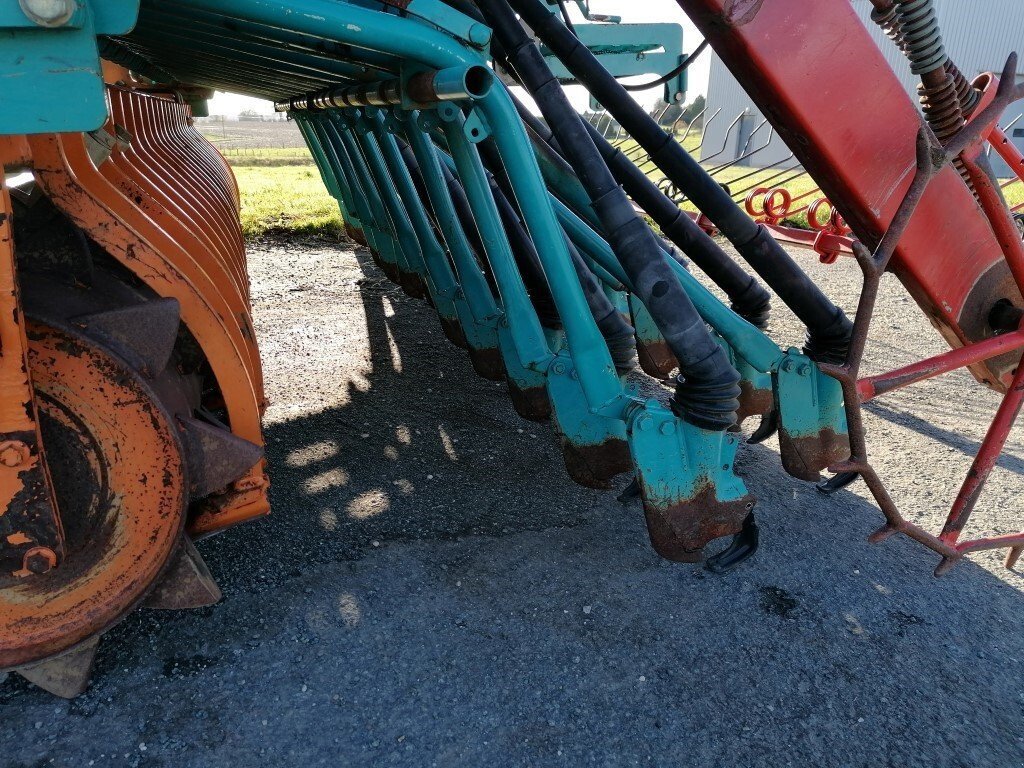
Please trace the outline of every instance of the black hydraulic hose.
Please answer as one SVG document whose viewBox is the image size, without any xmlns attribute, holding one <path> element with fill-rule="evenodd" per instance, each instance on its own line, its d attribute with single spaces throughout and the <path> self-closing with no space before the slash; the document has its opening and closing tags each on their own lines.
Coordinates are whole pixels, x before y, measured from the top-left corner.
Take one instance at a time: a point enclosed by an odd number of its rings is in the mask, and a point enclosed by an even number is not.
<svg viewBox="0 0 1024 768">
<path fill-rule="evenodd" d="M 592 314 L 599 329 L 607 344 L 617 372 L 621 375 L 635 370 L 638 364 L 635 336 L 635 330 L 608 298 L 597 279 L 567 234 L 565 241 Z"/>
<path fill-rule="evenodd" d="M 630 196 L 655 222 L 666 236 L 704 272 L 729 297 L 733 310 L 759 328 L 767 328 L 771 309 L 771 296 L 755 277 L 748 274 L 720 248 L 708 234 L 702 229 L 621 151 L 609 144 L 592 125 L 583 121 L 594 142 L 616 179 Z"/>
<path fill-rule="evenodd" d="M 767 229 L 752 220 L 729 195 L 670 134 L 666 133 L 604 68 L 592 53 L 552 14 L 538 0 L 508 0 L 532 30 L 571 72 L 649 154 L 651 159 L 679 190 L 683 191 L 734 246 L 759 275 L 794 312 L 809 330 L 805 352 L 818 361 L 844 362 L 852 330 L 852 324 L 841 309 L 835 306 L 771 236 Z"/>
<path fill-rule="evenodd" d="M 542 326 L 552 329 L 562 328 L 560 319 L 537 253 L 530 238 L 517 213 L 498 185 L 492 174 L 487 172 L 487 180 L 510 247 L 528 293 L 535 308 Z"/>
<path fill-rule="evenodd" d="M 691 64 L 698 58 L 709 45 L 708 39 L 704 39 L 693 52 L 686 57 L 679 65 L 669 72 L 654 80 L 638 84 L 623 84 L 624 89 L 630 92 L 634 92 L 643 91 L 666 83 L 688 69 Z M 570 26 L 570 31 L 575 32 Z"/>
<path fill-rule="evenodd" d="M 640 299 L 647 308 L 680 365 L 680 372 L 671 406 L 686 421 L 705 429 L 725 430 L 735 424 L 740 391 L 738 374 L 721 347 L 715 342 L 665 258 L 657 238 L 636 212 L 607 167 L 537 47 L 521 26 L 505 0 L 479 0 L 478 4 L 559 141 L 585 189 L 615 253 Z"/>
<path fill-rule="evenodd" d="M 560 329 L 561 323 L 555 305 L 535 252 L 531 253 L 517 241 L 514 233 L 506 226 L 510 247 L 541 325 L 549 329 Z M 476 219 L 461 183 L 445 164 L 441 162 L 440 167 L 457 217 L 471 248 L 475 253 L 493 292 L 498 291 L 485 258 L 486 252 L 475 223 Z M 396 137 L 399 148 L 426 209 L 432 211 L 417 160 L 410 146 L 401 137 Z M 496 198 L 497 207 L 504 223 L 505 218 L 500 201 Z M 529 237 L 524 234 L 524 238 L 529 242 Z"/>
<path fill-rule="evenodd" d="M 502 167 L 496 145 L 491 141 L 484 141 L 478 145 L 489 183 L 511 246 L 519 261 L 528 262 L 531 266 L 531 279 L 523 276 L 532 297 L 531 283 L 537 280 L 541 285 L 536 289 L 554 305 L 538 254 L 519 212 L 511 202 L 515 198 Z M 593 318 L 607 344 L 617 371 L 623 375 L 636 368 L 635 331 L 612 304 L 596 277 L 578 251 L 566 237 L 573 264 Z"/>
<path fill-rule="evenodd" d="M 460 182 L 443 162 L 439 164 L 454 210 L 471 249 L 476 256 L 478 265 L 483 273 L 493 295 L 497 295 L 497 287 L 490 269 L 485 257 L 486 252 L 476 224 L 476 220 L 466 193 Z"/>
<path fill-rule="evenodd" d="M 767 328 L 771 313 L 770 295 L 753 276 L 749 275 L 731 258 L 684 212 L 622 152 L 610 144 L 599 131 L 580 117 L 582 122 L 615 178 L 624 188 L 626 192 L 658 225 L 666 237 L 687 256 L 724 291 L 730 300 L 733 310 L 759 328 Z M 533 114 L 513 95 L 513 101 L 528 130 L 537 135 L 541 141 L 539 149 L 552 162 L 568 173 L 574 173 L 561 152 L 549 128 Z M 666 242 L 666 250 L 673 251 Z"/>
</svg>

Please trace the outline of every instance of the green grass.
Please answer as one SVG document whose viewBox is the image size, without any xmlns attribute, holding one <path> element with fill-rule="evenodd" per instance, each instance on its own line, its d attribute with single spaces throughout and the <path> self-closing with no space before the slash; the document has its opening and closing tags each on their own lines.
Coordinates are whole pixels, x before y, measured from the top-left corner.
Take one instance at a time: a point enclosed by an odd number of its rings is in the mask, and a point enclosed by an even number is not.
<svg viewBox="0 0 1024 768">
<path fill-rule="evenodd" d="M 234 169 L 242 196 L 242 226 L 245 237 L 251 239 L 272 235 L 296 235 L 339 240 L 344 232 L 342 219 L 336 202 L 330 197 L 310 156 L 301 157 L 301 149 L 246 149 L 242 154 L 229 153 L 227 159 Z M 757 183 L 774 185 L 785 180 L 788 175 L 771 180 L 780 171 L 733 167 L 722 170 L 715 178 L 736 190 Z M 809 192 L 817 187 L 809 176 L 805 175 L 784 184 L 794 198 Z M 1024 184 L 1014 184 L 1004 191 L 1011 206 L 1024 205 Z M 786 220 L 787 225 L 807 228 L 806 213 L 801 213 Z M 793 209 L 804 206 L 820 196 L 812 194 L 795 203 Z M 654 167 L 644 169 L 654 181 L 661 181 L 661 173 Z M 686 142 L 692 150 L 699 138 L 691 135 Z M 627 154 L 636 145 L 629 142 L 620 147 Z M 683 209 L 696 210 L 688 201 Z"/>
<path fill-rule="evenodd" d="M 248 240 L 272 235 L 285 234 L 339 240 L 344 233 L 342 218 L 337 203 L 328 193 L 315 166 L 311 162 L 270 165 L 263 163 L 250 163 L 248 157 L 239 162 L 229 157 L 237 179 L 241 195 L 241 218 L 243 233 Z"/>
</svg>

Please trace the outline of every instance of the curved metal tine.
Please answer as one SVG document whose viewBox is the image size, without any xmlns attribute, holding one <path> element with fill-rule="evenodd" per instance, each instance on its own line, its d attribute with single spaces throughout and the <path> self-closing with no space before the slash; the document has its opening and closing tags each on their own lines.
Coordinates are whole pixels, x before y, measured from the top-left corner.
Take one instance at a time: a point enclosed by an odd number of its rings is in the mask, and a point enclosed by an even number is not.
<svg viewBox="0 0 1024 768">
<path fill-rule="evenodd" d="M 1009 123 L 1005 126 L 999 129 L 1005 134 L 1009 132 L 1012 127 L 1024 117 L 1024 113 L 1020 113 Z M 994 150 L 992 146 L 989 142 L 985 142 L 985 152 L 986 156 L 991 156 Z"/>
<path fill-rule="evenodd" d="M 611 127 L 611 122 L 606 113 L 602 112 L 597 114 L 595 121 L 595 127 L 601 135 L 607 137 L 610 135 Z"/>
<path fill-rule="evenodd" d="M 615 132 L 615 144 L 616 148 L 630 138 L 629 135 L 619 123 L 616 123 Z"/>
<path fill-rule="evenodd" d="M 707 107 L 704 107 L 688 124 L 686 130 L 678 143 L 684 144 L 690 133 L 694 124 L 697 120 L 702 118 L 707 111 Z M 682 115 L 681 113 L 680 118 L 681 120 Z"/>
<path fill-rule="evenodd" d="M 671 105 L 666 103 L 664 107 L 656 115 L 653 115 L 659 126 L 661 126 L 661 122 L 664 116 L 667 112 Z"/>
<path fill-rule="evenodd" d="M 727 149 L 732 131 L 737 126 L 744 115 L 744 113 L 740 112 L 729 126 L 723 140 L 722 147 L 719 151 L 701 159 L 701 163 L 705 163 L 725 153 Z"/>
<path fill-rule="evenodd" d="M 714 176 L 726 169 L 734 166 L 766 149 L 770 145 L 774 135 L 774 128 L 771 128 L 766 142 L 761 146 L 751 151 L 741 155 L 729 162 L 716 167 L 708 172 L 710 176 Z M 758 129 L 767 123 L 766 119 L 763 123 L 758 126 Z M 749 138 L 747 143 L 745 143 L 744 150 L 749 144 Z"/>
<path fill-rule="evenodd" d="M 624 153 L 630 160 L 637 164 L 644 162 L 650 158 L 650 153 L 645 150 L 643 146 L 638 143 L 635 147 Z"/>
<path fill-rule="evenodd" d="M 698 153 L 701 151 L 707 136 L 707 131 L 711 124 L 717 117 L 721 111 L 721 106 L 703 123 L 699 144 L 698 142 L 692 153 Z"/>
<path fill-rule="evenodd" d="M 791 173 L 794 169 L 785 169 L 769 177 L 755 180 L 747 186 L 732 193 L 732 196 L 736 199 L 740 199 L 736 196 L 745 196 L 746 193 L 758 187 L 762 187 L 768 184 L 776 187 L 788 184 L 803 176 L 808 175 L 807 171 L 801 168 L 796 171 L 786 178 L 782 178 Z M 761 170 L 754 173 L 762 172 L 766 169 L 759 169 Z"/>
<path fill-rule="evenodd" d="M 679 114 L 672 124 L 670 130 L 671 135 L 675 136 L 678 130 L 678 126 L 683 118 L 683 114 L 684 110 L 681 109 Z"/>
<path fill-rule="evenodd" d="M 790 160 L 794 159 L 794 155 L 791 152 L 790 155 L 768 165 L 753 169 L 750 172 L 737 177 L 731 181 L 731 184 L 741 182 L 763 173 L 769 171 L 782 165 Z M 760 185 L 768 181 L 772 181 L 777 178 L 795 169 L 792 168 L 784 168 L 779 173 L 767 178 L 758 180 L 754 182 L 754 186 Z M 800 168 L 800 175 L 808 173 Z M 753 188 L 753 186 L 746 188 L 749 189 Z M 737 196 L 733 193 L 733 197 Z"/>
<path fill-rule="evenodd" d="M 1024 117 L 1024 112 L 1022 112 L 1009 123 L 1004 127 L 1001 128 L 1002 131 L 1005 132 L 1009 130 L 1018 122 Z"/>
</svg>

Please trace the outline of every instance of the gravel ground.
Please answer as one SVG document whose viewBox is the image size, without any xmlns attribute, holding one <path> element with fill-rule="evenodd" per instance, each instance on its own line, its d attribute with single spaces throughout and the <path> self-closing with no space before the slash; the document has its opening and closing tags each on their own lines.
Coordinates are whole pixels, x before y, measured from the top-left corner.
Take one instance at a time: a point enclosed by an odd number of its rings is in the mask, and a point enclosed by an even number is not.
<svg viewBox="0 0 1024 768">
<path fill-rule="evenodd" d="M 70 703 L 54 699 L 12 677 L 0 686 L 1 765 L 263 766 L 376 765 L 441 766 L 715 765 L 730 766 L 1004 766 L 1022 764 L 1022 581 L 992 554 L 978 556 L 939 581 L 932 577 L 936 556 L 904 539 L 870 547 L 864 539 L 882 520 L 860 483 L 829 499 L 781 472 L 774 442 L 742 449 L 738 468 L 757 497 L 763 547 L 754 559 L 724 578 L 661 560 L 650 550 L 639 508 L 569 483 L 549 427 L 518 420 L 501 386 L 476 378 L 462 353 L 446 343 L 429 308 L 402 295 L 360 252 L 344 247 L 292 243 L 252 249 L 253 298 L 272 405 L 266 417 L 274 514 L 199 544 L 226 596 L 217 607 L 185 613 L 136 612 L 106 636 L 90 692 Z M 875 458 L 899 500 L 919 520 L 938 526 L 997 401 L 960 373 L 869 407 Z M 869 352 L 871 364 L 893 366 L 942 347 L 922 316 L 892 280 L 885 289 Z M 1024 484 L 1024 436 L 1018 429 L 975 517 L 978 530 L 1012 530 Z M 800 257 L 830 294 L 851 308 L 860 280 L 851 262 L 822 267 Z M 778 338 L 799 343 L 793 319 L 778 313 Z"/>
</svg>

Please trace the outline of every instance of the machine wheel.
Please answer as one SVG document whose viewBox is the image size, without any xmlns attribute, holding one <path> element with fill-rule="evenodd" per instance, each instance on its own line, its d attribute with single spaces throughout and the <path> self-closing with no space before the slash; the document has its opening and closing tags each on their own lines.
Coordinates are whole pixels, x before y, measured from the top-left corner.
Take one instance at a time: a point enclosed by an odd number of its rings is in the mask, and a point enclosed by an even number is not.
<svg viewBox="0 0 1024 768">
<path fill-rule="evenodd" d="M 143 599 L 180 545 L 188 502 L 186 468 L 181 441 L 171 415 L 143 376 L 109 351 L 75 330 L 30 321 L 27 327 L 31 373 L 37 397 L 43 440 L 67 541 L 67 559 L 47 573 L 25 576 L 0 574 L 0 668 L 19 667 L 62 654 L 102 633 Z"/>
<path fill-rule="evenodd" d="M 0 573 L 0 669 L 12 669 L 37 685 L 60 696 L 73 697 L 87 688 L 99 636 L 139 604 L 160 608 L 187 608 L 213 604 L 221 595 L 202 559 L 184 532 L 190 505 L 230 484 L 261 459 L 261 448 L 237 437 L 202 408 L 204 377 L 181 362 L 182 337 L 177 300 L 148 295 L 107 271 L 96 270 L 87 284 L 35 274 L 22 275 L 22 296 L 27 318 L 30 369 L 40 416 L 40 430 L 65 535 L 66 557 L 58 566 L 42 574 Z"/>
</svg>

